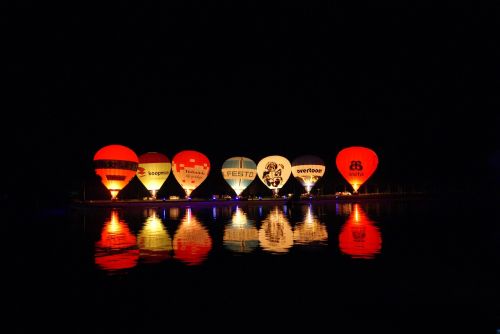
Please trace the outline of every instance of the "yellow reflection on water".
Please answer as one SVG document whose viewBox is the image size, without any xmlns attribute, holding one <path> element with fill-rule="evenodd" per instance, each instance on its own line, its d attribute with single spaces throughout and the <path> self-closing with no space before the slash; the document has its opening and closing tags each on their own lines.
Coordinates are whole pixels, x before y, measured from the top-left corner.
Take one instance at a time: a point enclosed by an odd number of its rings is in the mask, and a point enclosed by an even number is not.
<svg viewBox="0 0 500 334">
<path fill-rule="evenodd" d="M 280 253 L 286 253 L 293 244 L 293 231 L 286 217 L 280 209 L 276 206 L 263 221 L 259 233 L 259 239 L 261 247 L 266 251 Z"/>
<path fill-rule="evenodd" d="M 124 269 L 128 269 L 136 266 L 139 256 L 139 252 L 137 245 L 136 238 L 124 221 L 119 219 L 119 215 L 117 210 L 112 210 L 110 220 L 105 223 L 101 232 L 101 238 L 95 245 L 95 262 L 99 268 L 108 271 L 114 271 Z"/>
<path fill-rule="evenodd" d="M 328 238 L 328 233 L 325 225 L 322 224 L 312 211 L 311 206 L 307 206 L 306 209 L 304 221 L 296 225 L 293 232 L 293 238 L 296 244 L 308 244 L 317 242 L 318 243 L 326 243 Z"/>
<path fill-rule="evenodd" d="M 212 247 L 212 240 L 207 230 L 197 219 L 192 213 L 190 208 L 186 208 L 186 213 L 179 226 L 174 236 L 173 242 L 174 258 L 182 261 L 188 265 L 199 265 L 207 258 L 208 254 Z"/>
<path fill-rule="evenodd" d="M 231 224 L 225 226 L 223 241 L 225 247 L 235 252 L 250 252 L 256 248 L 258 244 L 259 237 L 257 228 L 254 225 L 253 221 L 247 219 L 247 216 L 241 208 L 237 207 L 231 218 Z"/>
<path fill-rule="evenodd" d="M 373 259 L 375 255 L 381 253 L 382 241 L 382 237 L 379 229 L 367 215 L 358 203 L 354 203 L 353 207 L 350 215 L 343 227 L 339 235 L 339 246 L 342 253 L 349 255 L 353 258 Z"/>
<path fill-rule="evenodd" d="M 171 238 L 167 230 L 158 216 L 156 210 L 151 210 L 138 236 L 138 245 L 140 252 L 140 259 L 147 263 L 155 263 L 160 262 L 169 258 L 173 247 Z"/>
</svg>

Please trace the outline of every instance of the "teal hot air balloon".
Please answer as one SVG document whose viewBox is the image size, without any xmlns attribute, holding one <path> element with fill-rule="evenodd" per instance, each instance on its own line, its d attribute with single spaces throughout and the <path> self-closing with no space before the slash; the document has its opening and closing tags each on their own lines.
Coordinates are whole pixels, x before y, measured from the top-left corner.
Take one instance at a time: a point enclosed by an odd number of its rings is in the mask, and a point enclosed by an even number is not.
<svg viewBox="0 0 500 334">
<path fill-rule="evenodd" d="M 223 163 L 221 171 L 224 179 L 228 183 L 238 196 L 250 185 L 255 178 L 257 174 L 257 169 L 256 165 L 254 161 L 248 158 L 244 157 L 231 157 Z"/>
<path fill-rule="evenodd" d="M 325 165 L 322 159 L 316 156 L 312 155 L 304 155 L 299 157 L 298 157 L 292 161 L 292 173 L 295 178 L 303 185 L 306 190 L 307 194 L 309 194 L 311 190 L 319 179 L 324 175 L 325 171 Z"/>
</svg>

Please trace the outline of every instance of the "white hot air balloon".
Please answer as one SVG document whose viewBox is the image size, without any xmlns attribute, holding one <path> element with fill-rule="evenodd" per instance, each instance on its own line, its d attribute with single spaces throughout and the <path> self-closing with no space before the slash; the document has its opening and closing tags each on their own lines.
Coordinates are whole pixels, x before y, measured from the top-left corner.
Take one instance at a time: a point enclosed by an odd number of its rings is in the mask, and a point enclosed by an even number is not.
<svg viewBox="0 0 500 334">
<path fill-rule="evenodd" d="M 257 168 L 257 173 L 262 182 L 270 189 L 273 191 L 273 194 L 276 198 L 278 195 L 279 189 L 281 189 L 288 180 L 291 174 L 291 163 L 287 158 L 277 155 L 266 157 L 259 161 Z"/>
<path fill-rule="evenodd" d="M 292 175 L 303 185 L 306 191 L 309 195 L 311 190 L 319 179 L 324 175 L 325 171 L 325 165 L 322 159 L 316 156 L 312 155 L 305 155 L 298 157 L 292 161 Z"/>
</svg>

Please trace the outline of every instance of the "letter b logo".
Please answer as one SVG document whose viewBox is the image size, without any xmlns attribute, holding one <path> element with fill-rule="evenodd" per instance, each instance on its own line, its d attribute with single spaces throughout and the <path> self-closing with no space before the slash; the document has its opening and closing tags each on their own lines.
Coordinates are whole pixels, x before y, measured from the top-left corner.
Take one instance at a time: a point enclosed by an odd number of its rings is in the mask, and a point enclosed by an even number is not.
<svg viewBox="0 0 500 334">
<path fill-rule="evenodd" d="M 360 171 L 364 169 L 363 168 L 361 161 L 351 161 L 349 168 L 351 170 L 356 170 Z"/>
</svg>

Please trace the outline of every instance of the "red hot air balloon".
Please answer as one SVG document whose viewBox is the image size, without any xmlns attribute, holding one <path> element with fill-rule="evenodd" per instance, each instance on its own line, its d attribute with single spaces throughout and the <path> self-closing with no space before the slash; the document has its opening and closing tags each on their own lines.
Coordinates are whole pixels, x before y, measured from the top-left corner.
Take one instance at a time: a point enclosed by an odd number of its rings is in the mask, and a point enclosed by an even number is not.
<svg viewBox="0 0 500 334">
<path fill-rule="evenodd" d="M 112 200 L 115 200 L 119 191 L 125 187 L 136 174 L 139 160 L 135 152 L 126 146 L 118 145 L 109 145 L 100 149 L 94 156 L 94 166 L 96 174 L 100 176 L 101 181 L 110 192 L 111 194 Z"/>
<path fill-rule="evenodd" d="M 185 192 L 188 199 L 191 194 L 191 192 L 197 188 L 208 176 L 210 169 L 210 161 L 205 155 L 199 152 L 191 150 L 186 150 L 178 153 L 172 158 L 172 171 L 174 176 Z"/>
<path fill-rule="evenodd" d="M 338 169 L 341 174 L 349 183 L 353 188 L 355 194 L 361 185 L 366 182 L 375 171 L 378 164 L 378 158 L 375 152 L 368 148 L 356 146 L 345 148 L 338 153 L 336 159 L 336 164 Z"/>
</svg>

